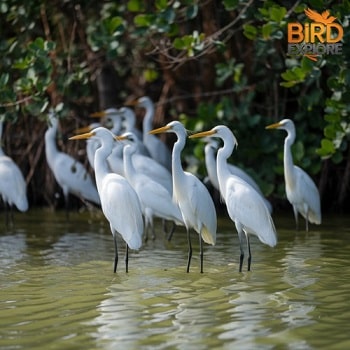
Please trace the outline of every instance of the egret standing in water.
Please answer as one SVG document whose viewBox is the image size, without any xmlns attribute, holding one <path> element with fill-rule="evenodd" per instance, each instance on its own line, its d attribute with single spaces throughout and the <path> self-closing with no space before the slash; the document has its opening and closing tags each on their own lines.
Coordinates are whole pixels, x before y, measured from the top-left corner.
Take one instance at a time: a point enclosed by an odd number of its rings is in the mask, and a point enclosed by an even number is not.
<svg viewBox="0 0 350 350">
<path fill-rule="evenodd" d="M 118 261 L 117 234 L 118 232 L 126 243 L 126 249 L 125 260 L 126 272 L 128 272 L 128 251 L 129 247 L 137 251 L 142 245 L 142 237 L 144 228 L 141 207 L 137 194 L 126 179 L 120 175 L 111 172 L 108 165 L 107 158 L 111 153 L 115 142 L 115 136 L 107 129 L 103 127 L 99 127 L 89 132 L 71 137 L 70 140 L 87 139 L 91 138 L 96 139 L 100 142 L 100 146 L 96 151 L 94 160 L 96 181 L 98 191 L 101 201 L 102 211 L 109 222 L 114 241 L 115 249 L 114 272 L 116 272 Z"/>
<path fill-rule="evenodd" d="M 309 231 L 308 222 L 316 224 L 321 224 L 321 208 L 319 191 L 310 176 L 303 170 L 299 167 L 293 164 L 293 159 L 291 149 L 291 147 L 295 140 L 296 135 L 295 126 L 292 120 L 288 119 L 284 119 L 279 122 L 267 126 L 266 129 L 278 129 L 285 130 L 287 133 L 284 144 L 284 167 L 285 187 L 287 199 L 292 204 L 297 230 L 298 228 L 298 212 L 305 218 L 306 224 L 306 231 Z"/>
<path fill-rule="evenodd" d="M 210 181 L 215 188 L 220 191 L 218 178 L 217 173 L 216 156 L 216 152 L 219 146 L 218 141 L 212 138 L 205 139 L 206 143 L 205 150 L 205 162 L 208 175 Z M 264 197 L 258 185 L 250 175 L 240 168 L 232 164 L 228 164 L 228 168 L 231 173 L 241 178 L 253 187 L 263 198 L 268 208 L 270 213 L 272 213 L 272 206 L 270 202 Z"/>
<path fill-rule="evenodd" d="M 11 220 L 13 224 L 12 208 L 14 204 L 19 211 L 24 212 L 28 210 L 28 201 L 26 191 L 26 183 L 21 171 L 15 162 L 3 152 L 1 145 L 3 127 L 3 123 L 4 122 L 0 121 L 0 195 L 4 203 L 5 208 L 6 212 L 6 224 L 8 225 L 9 221 L 7 207 L 9 207 Z"/>
<path fill-rule="evenodd" d="M 237 146 L 237 140 L 229 128 L 223 125 L 219 125 L 208 131 L 203 132 L 191 135 L 189 138 L 207 137 L 216 137 L 222 139 L 224 143 L 217 153 L 217 174 L 221 196 L 224 198 L 229 216 L 235 224 L 238 234 L 240 245 L 240 258 L 239 271 L 241 272 L 244 258 L 243 237 L 245 235 L 247 244 L 248 256 L 248 271 L 250 271 L 251 263 L 251 251 L 249 237 L 250 233 L 256 235 L 260 241 L 272 247 L 276 245 L 277 241 L 275 227 L 269 211 L 261 195 L 250 185 L 245 181 L 231 173 L 228 167 L 227 160 L 231 155 L 236 144 Z"/>
<path fill-rule="evenodd" d="M 200 254 L 200 272 L 203 273 L 203 255 L 202 238 L 207 244 L 215 245 L 216 241 L 217 219 L 215 207 L 212 199 L 207 189 L 204 185 L 197 177 L 190 173 L 183 170 L 181 162 L 181 153 L 185 146 L 187 134 L 183 125 L 178 121 L 172 121 L 163 127 L 149 131 L 152 135 L 165 132 L 176 134 L 177 140 L 174 145 L 172 153 L 173 200 L 179 205 L 187 231 L 188 243 L 189 248 L 188 255 L 187 272 L 189 272 L 192 253 L 192 248 L 190 234 L 191 227 L 199 234 Z"/>
<path fill-rule="evenodd" d="M 152 238 L 155 238 L 154 227 L 154 218 L 156 217 L 165 220 L 170 220 L 177 224 L 184 225 L 183 222 L 181 212 L 177 204 L 172 201 L 172 191 L 170 191 L 155 179 L 139 171 L 134 167 L 133 160 L 137 146 L 136 137 L 133 133 L 127 132 L 122 135 L 117 137 L 117 139 L 126 143 L 123 150 L 124 172 L 126 178 L 132 186 L 138 195 L 143 213 L 145 225 L 145 239 L 148 239 L 148 229 L 150 228 L 152 232 Z"/>
<path fill-rule="evenodd" d="M 87 200 L 100 206 L 100 199 L 95 185 L 90 175 L 82 163 L 65 153 L 58 150 L 56 142 L 56 135 L 58 127 L 58 120 L 54 112 L 49 112 L 49 121 L 50 125 L 45 133 L 45 149 L 46 159 L 50 169 L 51 169 L 57 182 L 62 189 L 64 195 L 66 208 L 67 218 L 69 211 L 69 195 L 70 193 L 78 197 L 83 200 Z"/>
</svg>

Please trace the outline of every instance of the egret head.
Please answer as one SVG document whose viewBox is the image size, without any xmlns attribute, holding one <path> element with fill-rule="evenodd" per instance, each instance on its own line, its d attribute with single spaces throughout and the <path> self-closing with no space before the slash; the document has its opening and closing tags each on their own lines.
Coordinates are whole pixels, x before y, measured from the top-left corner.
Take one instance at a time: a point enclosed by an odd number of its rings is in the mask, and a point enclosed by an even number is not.
<svg viewBox="0 0 350 350">
<path fill-rule="evenodd" d="M 282 119 L 282 120 L 276 123 L 271 124 L 265 127 L 267 129 L 278 129 L 285 130 L 288 132 L 295 132 L 295 127 L 293 121 L 289 119 Z"/>
<path fill-rule="evenodd" d="M 220 125 L 216 126 L 210 130 L 194 134 L 189 136 L 189 138 L 197 138 L 208 137 L 210 138 L 215 137 L 220 138 L 225 142 L 226 140 L 226 142 L 230 140 L 234 146 L 238 146 L 238 143 L 236 138 L 232 131 L 226 126 L 224 125 Z"/>
<path fill-rule="evenodd" d="M 77 140 L 95 138 L 99 140 L 107 141 L 110 140 L 114 140 L 115 138 L 114 134 L 109 130 L 103 127 L 98 127 L 86 133 L 76 135 L 69 138 L 69 140 Z"/>
<path fill-rule="evenodd" d="M 152 130 L 148 133 L 150 134 L 169 133 L 174 133 L 179 134 L 181 133 L 187 135 L 186 129 L 185 128 L 181 122 L 177 121 L 173 121 L 171 122 L 170 122 L 166 125 L 162 127 L 155 129 Z"/>
</svg>

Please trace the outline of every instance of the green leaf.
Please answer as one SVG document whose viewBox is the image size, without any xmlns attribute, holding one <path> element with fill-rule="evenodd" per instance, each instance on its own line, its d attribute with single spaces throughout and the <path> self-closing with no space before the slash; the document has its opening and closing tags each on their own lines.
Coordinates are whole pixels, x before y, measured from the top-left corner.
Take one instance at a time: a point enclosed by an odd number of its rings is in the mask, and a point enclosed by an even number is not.
<svg viewBox="0 0 350 350">
<path fill-rule="evenodd" d="M 258 33 L 258 31 L 256 27 L 250 24 L 244 24 L 243 27 L 244 33 L 243 33 L 247 38 L 251 40 L 255 40 L 256 37 Z"/>
<path fill-rule="evenodd" d="M 155 16 L 151 15 L 140 14 L 135 16 L 134 21 L 135 25 L 141 27 L 147 27 L 151 25 L 153 21 L 154 17 Z"/>
<path fill-rule="evenodd" d="M 118 35 L 122 33 L 123 31 L 123 20 L 121 17 L 117 16 L 104 20 L 104 22 L 103 22 L 107 30 L 110 35 Z"/>
<path fill-rule="evenodd" d="M 329 139 L 334 139 L 336 137 L 336 133 L 337 133 L 335 128 L 334 128 L 333 124 L 330 124 L 326 126 L 324 130 L 324 135 Z"/>
<path fill-rule="evenodd" d="M 335 152 L 332 157 L 332 161 L 336 164 L 340 164 L 343 160 L 343 156 L 341 152 L 339 151 L 335 151 Z"/>
<path fill-rule="evenodd" d="M 188 19 L 192 19 L 196 17 L 198 13 L 198 5 L 194 4 L 195 5 L 188 6 L 186 10 L 186 18 Z"/>
<path fill-rule="evenodd" d="M 179 50 L 182 50 L 186 48 L 186 46 L 184 40 L 181 38 L 175 38 L 173 42 L 173 47 Z"/>
<path fill-rule="evenodd" d="M 265 40 L 270 38 L 272 31 L 272 27 L 271 23 L 267 23 L 262 26 L 262 35 Z"/>
<path fill-rule="evenodd" d="M 156 0 L 155 3 L 156 8 L 159 10 L 163 10 L 167 8 L 168 6 L 167 0 Z"/>
<path fill-rule="evenodd" d="M 269 15 L 271 20 L 276 22 L 280 22 L 284 19 L 287 12 L 286 8 L 282 7 L 278 7 L 274 6 L 269 8 Z"/>
<path fill-rule="evenodd" d="M 1 87 L 7 85 L 7 84 L 9 80 L 9 76 L 10 77 L 8 73 L 2 73 L 0 76 L 0 90 L 1 88 Z"/>
<path fill-rule="evenodd" d="M 146 69 L 145 71 L 144 69 L 143 75 L 145 79 L 146 82 L 151 82 L 155 81 L 158 77 L 159 75 L 157 71 L 152 69 Z"/>
<path fill-rule="evenodd" d="M 321 148 L 317 149 L 316 152 L 316 153 L 322 157 L 330 156 L 331 155 L 335 152 L 335 148 L 333 143 L 331 140 L 327 139 L 322 139 L 321 142 Z"/>
<path fill-rule="evenodd" d="M 236 9 L 239 3 L 239 0 L 223 0 L 223 4 L 225 8 L 226 11 L 232 11 Z"/>
<path fill-rule="evenodd" d="M 127 9 L 131 12 L 140 12 L 145 10 L 145 2 L 142 0 L 129 0 L 127 3 Z"/>
</svg>

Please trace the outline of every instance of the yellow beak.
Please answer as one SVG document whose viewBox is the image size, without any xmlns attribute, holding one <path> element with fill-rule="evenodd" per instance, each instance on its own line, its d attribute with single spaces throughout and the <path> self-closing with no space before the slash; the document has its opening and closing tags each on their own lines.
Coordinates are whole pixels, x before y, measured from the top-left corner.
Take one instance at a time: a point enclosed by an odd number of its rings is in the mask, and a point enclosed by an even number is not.
<svg viewBox="0 0 350 350">
<path fill-rule="evenodd" d="M 210 131 L 206 131 L 190 135 L 189 138 L 198 138 L 210 136 L 215 134 L 216 132 L 213 130 L 208 130 Z"/>
<path fill-rule="evenodd" d="M 127 136 L 121 135 L 119 136 L 115 136 L 115 140 L 120 141 L 126 140 L 127 138 Z"/>
<path fill-rule="evenodd" d="M 89 132 L 87 133 L 81 134 L 70 137 L 69 140 L 75 140 L 84 139 L 88 139 L 94 136 L 96 134 L 93 132 Z"/>
<path fill-rule="evenodd" d="M 150 131 L 149 130 L 149 134 L 157 134 L 166 132 L 171 129 L 171 127 L 166 125 L 166 126 L 161 127 L 156 129 L 154 129 Z"/>
<path fill-rule="evenodd" d="M 265 127 L 265 129 L 275 129 L 281 126 L 281 125 L 278 121 L 278 123 L 271 124 Z"/>
<path fill-rule="evenodd" d="M 89 115 L 92 117 L 97 118 L 101 118 L 107 115 L 108 114 L 104 111 L 97 111 L 99 112 L 95 112 Z"/>
</svg>

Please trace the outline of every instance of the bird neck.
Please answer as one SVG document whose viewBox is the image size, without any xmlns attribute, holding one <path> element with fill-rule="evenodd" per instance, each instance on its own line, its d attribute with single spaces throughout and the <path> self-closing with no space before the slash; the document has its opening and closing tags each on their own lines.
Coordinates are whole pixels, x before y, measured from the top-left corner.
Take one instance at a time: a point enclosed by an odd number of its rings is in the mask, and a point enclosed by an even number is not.
<svg viewBox="0 0 350 350">
<path fill-rule="evenodd" d="M 185 176 L 181 160 L 181 153 L 185 146 L 186 140 L 186 135 L 182 135 L 178 134 L 177 136 L 178 138 L 173 147 L 172 156 L 172 164 L 173 184 L 173 188 L 175 188 L 182 185 L 181 184 L 182 180 Z"/>
<path fill-rule="evenodd" d="M 295 140 L 295 132 L 291 131 L 287 131 L 288 133 L 287 137 L 285 138 L 284 147 L 284 171 L 285 179 L 286 183 L 293 184 L 294 182 L 294 170 L 293 172 L 294 167 L 293 158 L 292 154 L 291 147 Z"/>
<path fill-rule="evenodd" d="M 154 108 L 154 106 L 152 105 L 147 105 L 146 110 L 143 121 L 143 131 L 144 135 L 148 135 L 148 133 L 153 127 Z"/>
<path fill-rule="evenodd" d="M 205 145 L 205 162 L 208 175 L 210 180 L 214 186 L 218 188 L 217 169 L 216 161 L 216 157 L 214 149 L 209 145 Z"/>
<path fill-rule="evenodd" d="M 228 179 L 231 174 L 228 167 L 227 160 L 231 155 L 233 151 L 234 145 L 233 141 L 232 139 L 232 144 L 224 141 L 224 145 L 218 150 L 217 157 L 217 173 L 220 190 L 223 196 L 224 192 L 225 180 Z"/>
<path fill-rule="evenodd" d="M 122 127 L 122 123 L 119 116 L 117 116 L 112 119 L 113 125 L 113 126 L 111 130 L 112 133 L 116 135 L 119 135 L 121 131 Z"/>
<path fill-rule="evenodd" d="M 103 140 L 100 147 L 96 150 L 95 155 L 94 161 L 95 171 L 95 175 L 96 181 L 98 188 L 101 188 L 101 184 L 103 179 L 107 174 L 111 172 L 107 160 L 108 156 L 111 154 L 113 145 L 109 144 L 106 144 Z"/>
<path fill-rule="evenodd" d="M 45 152 L 47 161 L 50 167 L 52 168 L 53 162 L 59 152 L 56 142 L 57 123 L 56 121 L 52 121 L 52 125 L 50 126 L 49 127 L 45 133 Z"/>
<path fill-rule="evenodd" d="M 123 159 L 124 171 L 127 178 L 130 182 L 133 182 L 134 176 L 136 175 L 136 171 L 132 161 L 132 155 L 135 153 L 136 149 L 134 146 L 130 145 L 125 145 L 123 151 Z"/>
</svg>

